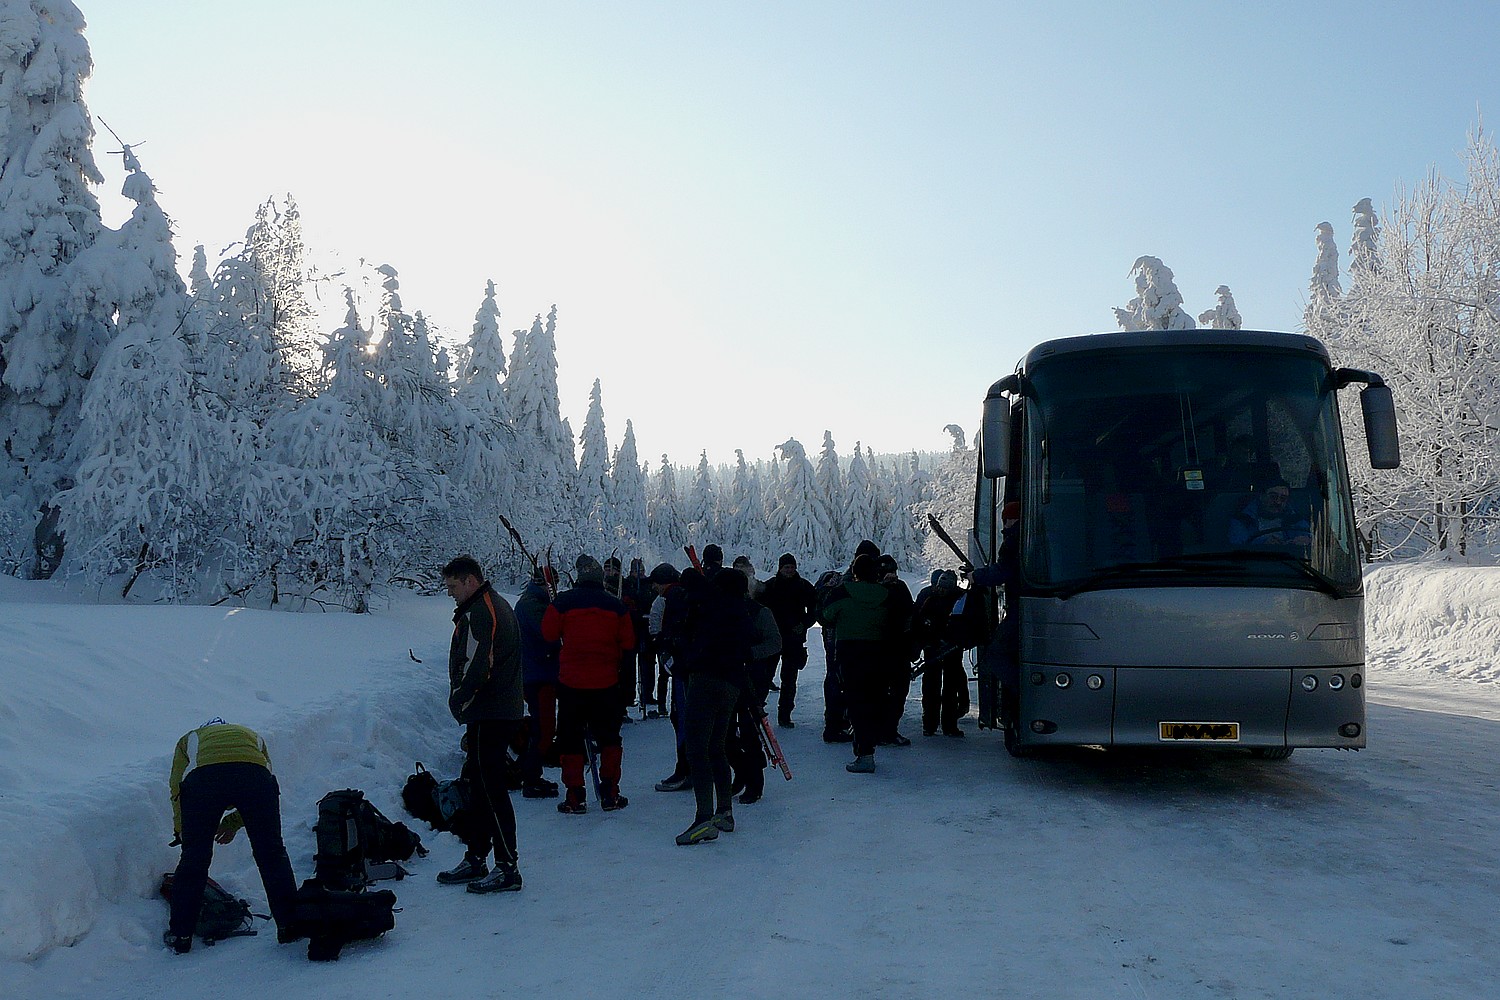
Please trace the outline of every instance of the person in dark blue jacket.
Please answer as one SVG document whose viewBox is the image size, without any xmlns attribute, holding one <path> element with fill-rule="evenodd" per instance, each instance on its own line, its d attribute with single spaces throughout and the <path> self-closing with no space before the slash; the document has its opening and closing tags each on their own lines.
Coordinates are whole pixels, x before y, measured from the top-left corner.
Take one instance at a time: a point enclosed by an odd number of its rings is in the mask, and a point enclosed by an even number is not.
<svg viewBox="0 0 1500 1000">
<path fill-rule="evenodd" d="M 515 610 L 520 629 L 520 649 L 524 697 L 527 709 L 528 741 L 522 758 L 523 796 L 529 798 L 556 798 L 559 793 L 558 785 L 543 776 L 543 767 L 556 758 L 555 739 L 557 715 L 557 692 L 559 643 L 547 641 L 541 632 L 541 620 L 551 600 L 557 574 L 548 567 L 537 567 L 518 599 Z"/>
</svg>

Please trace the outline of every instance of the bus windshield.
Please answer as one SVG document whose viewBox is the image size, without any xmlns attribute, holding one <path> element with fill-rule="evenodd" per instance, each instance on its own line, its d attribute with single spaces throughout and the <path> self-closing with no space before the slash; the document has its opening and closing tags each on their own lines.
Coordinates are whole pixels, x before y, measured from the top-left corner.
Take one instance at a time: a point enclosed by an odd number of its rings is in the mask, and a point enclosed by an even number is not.
<svg viewBox="0 0 1500 1000">
<path fill-rule="evenodd" d="M 1023 575 L 1030 585 L 1067 593 L 1097 588 L 1218 584 L 1234 586 L 1297 586 L 1344 594 L 1358 592 L 1360 569 L 1334 392 L 1325 363 L 1302 354 L 1243 348 L 1185 347 L 1143 350 L 1078 352 L 1041 359 L 1028 374 L 1025 439 Z"/>
</svg>

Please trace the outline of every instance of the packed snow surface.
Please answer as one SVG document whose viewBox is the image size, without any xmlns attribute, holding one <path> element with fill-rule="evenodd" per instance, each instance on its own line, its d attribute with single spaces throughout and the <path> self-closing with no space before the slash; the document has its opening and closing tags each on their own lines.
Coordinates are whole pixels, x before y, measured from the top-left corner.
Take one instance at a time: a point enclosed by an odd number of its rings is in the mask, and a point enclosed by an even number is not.
<svg viewBox="0 0 1500 1000">
<path fill-rule="evenodd" d="M 1471 997 L 1500 973 L 1492 911 L 1500 895 L 1499 686 L 1500 570 L 1392 565 L 1369 574 L 1369 748 L 1359 754 L 1302 750 L 1280 763 L 1235 754 L 1071 752 L 1025 762 L 1008 757 L 998 736 L 964 721 L 967 738 L 921 737 L 916 689 L 903 726 L 914 746 L 880 749 L 876 775 L 845 774 L 848 747 L 820 741 L 822 650 L 814 630 L 792 730 L 780 731 L 796 780 L 770 775 L 764 800 L 736 808 L 738 831 L 692 849 L 671 842 L 692 818 L 691 796 L 650 789 L 673 765 L 670 724 L 646 719 L 624 728 L 626 811 L 563 817 L 551 801 L 516 798 L 524 891 L 485 898 L 435 884 L 434 873 L 459 859 L 461 845 L 402 814 L 398 790 L 417 759 L 442 774 L 458 770 L 457 731 L 445 708 L 451 601 L 403 596 L 365 616 L 297 614 L 230 608 L 103 605 L 53 584 L 0 579 L 0 998 L 547 996 L 691 998 L 703 996 L 1326 997 Z M 409 863 L 413 877 L 391 884 L 403 908 L 385 938 L 347 946 L 339 963 L 309 964 L 302 945 L 277 946 L 273 930 L 174 957 L 160 943 L 167 908 L 154 890 L 175 861 L 165 777 L 176 737 L 214 715 L 249 724 L 267 737 L 281 784 L 284 834 L 299 878 L 312 874 L 314 803 L 328 790 L 353 786 L 424 833 L 432 855 Z M 213 876 L 264 913 L 263 892 L 244 837 L 216 851 Z"/>
</svg>

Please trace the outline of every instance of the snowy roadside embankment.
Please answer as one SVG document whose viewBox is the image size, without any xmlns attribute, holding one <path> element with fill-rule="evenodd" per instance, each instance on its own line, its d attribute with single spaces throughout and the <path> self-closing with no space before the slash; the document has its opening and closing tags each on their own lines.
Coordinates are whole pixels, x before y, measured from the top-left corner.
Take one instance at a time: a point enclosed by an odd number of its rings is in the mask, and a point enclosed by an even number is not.
<svg viewBox="0 0 1500 1000">
<path fill-rule="evenodd" d="M 289 849 L 311 848 L 310 817 L 296 806 L 336 787 L 365 787 L 386 811 L 397 805 L 387 796 L 417 759 L 443 763 L 454 752 L 457 730 L 446 710 L 446 648 L 449 607 L 443 599 L 400 598 L 387 610 L 364 616 L 301 614 L 200 607 L 102 606 L 77 603 L 58 587 L 0 579 L 0 828 L 0 960 L 27 960 L 93 931 L 104 904 L 154 893 L 161 874 L 176 865 L 166 781 L 172 747 L 180 734 L 216 715 L 246 723 L 266 736 L 287 807 L 284 821 Z M 216 873 L 241 871 L 258 884 L 244 837 L 218 852 Z"/>
<path fill-rule="evenodd" d="M 1376 566 L 1366 572 L 1367 658 L 1381 670 L 1436 675 L 1456 680 L 1482 682 L 1500 682 L 1500 567 L 1456 567 L 1435 562 Z"/>
</svg>

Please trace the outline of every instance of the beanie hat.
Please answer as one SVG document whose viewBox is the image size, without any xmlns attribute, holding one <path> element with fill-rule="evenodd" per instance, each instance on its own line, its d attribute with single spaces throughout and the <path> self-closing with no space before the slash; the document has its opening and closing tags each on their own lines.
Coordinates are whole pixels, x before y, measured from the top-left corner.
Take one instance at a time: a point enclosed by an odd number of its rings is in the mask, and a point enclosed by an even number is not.
<svg viewBox="0 0 1500 1000">
<path fill-rule="evenodd" d="M 898 566 L 894 557 L 888 554 L 882 554 L 876 558 L 876 564 L 881 574 L 885 574 L 897 572 Z"/>
<path fill-rule="evenodd" d="M 939 572 L 936 583 L 940 588 L 949 589 L 956 589 L 958 584 L 957 576 L 955 572 L 951 570 L 943 570 Z"/>
<path fill-rule="evenodd" d="M 855 550 L 855 557 L 868 554 L 873 557 L 879 556 L 880 552 L 878 546 L 871 540 L 865 539 L 858 543 Z"/>
<path fill-rule="evenodd" d="M 1021 512 L 1021 505 L 1019 501 L 1014 500 L 1006 502 L 1002 509 L 1002 520 L 1016 520 L 1020 518 Z"/>
<path fill-rule="evenodd" d="M 866 552 L 858 554 L 853 561 L 851 568 L 851 574 L 855 580 L 869 582 L 878 581 L 880 573 L 874 556 Z"/>
<path fill-rule="evenodd" d="M 585 554 L 577 557 L 575 564 L 575 576 L 579 582 L 587 581 L 602 582 L 604 575 L 603 569 L 599 562 L 591 556 Z"/>
<path fill-rule="evenodd" d="M 797 564 L 795 557 L 790 553 L 786 553 L 780 556 L 778 563 L 778 567 L 784 567 L 789 565 L 795 568 Z"/>
<path fill-rule="evenodd" d="M 702 554 L 702 562 L 715 565 L 722 565 L 723 561 L 723 552 L 721 547 L 715 543 L 710 543 L 704 547 Z"/>
<path fill-rule="evenodd" d="M 650 582 L 654 584 L 669 585 L 677 582 L 680 577 L 678 570 L 668 563 L 663 562 L 654 567 L 649 575 Z"/>
</svg>

